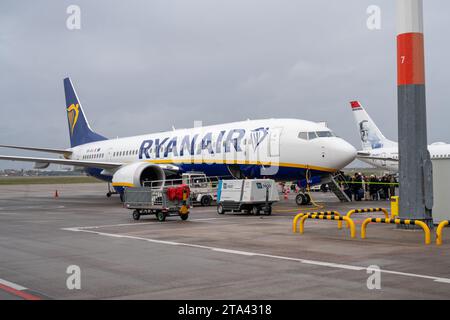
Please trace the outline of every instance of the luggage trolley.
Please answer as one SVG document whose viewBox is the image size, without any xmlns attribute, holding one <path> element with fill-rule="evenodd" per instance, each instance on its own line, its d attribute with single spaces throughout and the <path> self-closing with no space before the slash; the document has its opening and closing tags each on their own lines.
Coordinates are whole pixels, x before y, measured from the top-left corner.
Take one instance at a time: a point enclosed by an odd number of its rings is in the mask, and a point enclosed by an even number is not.
<svg viewBox="0 0 450 320">
<path fill-rule="evenodd" d="M 133 210 L 132 216 L 134 220 L 139 220 L 141 216 L 154 214 L 159 221 L 165 221 L 166 217 L 171 216 L 178 216 L 183 220 L 187 220 L 189 216 L 190 201 L 189 198 L 189 187 L 185 185 L 181 185 L 176 187 L 163 187 L 157 188 L 148 187 L 126 188 L 124 192 L 124 206 L 128 209 Z"/>
</svg>

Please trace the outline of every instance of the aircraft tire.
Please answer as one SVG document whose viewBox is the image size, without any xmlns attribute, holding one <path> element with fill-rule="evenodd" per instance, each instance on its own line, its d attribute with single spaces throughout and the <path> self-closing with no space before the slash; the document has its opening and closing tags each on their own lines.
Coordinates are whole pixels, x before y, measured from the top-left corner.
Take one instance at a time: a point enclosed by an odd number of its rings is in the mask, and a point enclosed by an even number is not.
<svg viewBox="0 0 450 320">
<path fill-rule="evenodd" d="M 296 196 L 295 200 L 297 205 L 300 206 L 305 204 L 306 199 L 304 194 L 300 193 Z"/>
<path fill-rule="evenodd" d="M 307 205 L 311 203 L 311 198 L 309 194 L 304 194 L 305 199 L 305 203 L 303 204 Z"/>
</svg>

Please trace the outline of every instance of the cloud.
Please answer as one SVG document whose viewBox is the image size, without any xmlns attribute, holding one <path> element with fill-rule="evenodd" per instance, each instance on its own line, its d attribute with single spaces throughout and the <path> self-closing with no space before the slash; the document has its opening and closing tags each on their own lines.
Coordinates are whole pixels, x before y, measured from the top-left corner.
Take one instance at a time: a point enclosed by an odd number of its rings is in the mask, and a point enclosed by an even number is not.
<svg viewBox="0 0 450 320">
<path fill-rule="evenodd" d="M 357 0 L 336 1 L 328 0 L 305 1 L 283 0 L 186 0 L 76 1 L 81 9 L 81 31 L 69 31 L 66 27 L 66 9 L 73 1 L 21 1 L 5 0 L 0 2 L 0 143 L 58 147 L 68 147 L 68 130 L 65 116 L 62 80 L 67 74 L 71 76 L 90 122 L 95 130 L 110 137 L 133 135 L 168 130 L 172 127 L 191 127 L 194 120 L 203 120 L 205 125 L 246 119 L 292 117 L 326 122 L 336 133 L 359 147 L 358 135 L 347 101 L 360 99 L 387 137 L 396 139 L 396 102 L 395 3 L 388 0 L 379 0 L 377 4 L 382 8 L 382 31 L 369 31 L 366 27 L 366 9 L 373 1 Z M 449 141 L 450 129 L 444 121 L 449 117 L 446 74 L 450 63 L 445 55 L 449 45 L 441 36 L 450 26 L 446 13 L 450 7 L 446 1 L 425 2 L 427 61 L 429 141 Z M 30 167 L 26 164 L 0 162 L 0 167 Z M 1 154 L 24 154 L 17 151 L 0 150 Z"/>
</svg>

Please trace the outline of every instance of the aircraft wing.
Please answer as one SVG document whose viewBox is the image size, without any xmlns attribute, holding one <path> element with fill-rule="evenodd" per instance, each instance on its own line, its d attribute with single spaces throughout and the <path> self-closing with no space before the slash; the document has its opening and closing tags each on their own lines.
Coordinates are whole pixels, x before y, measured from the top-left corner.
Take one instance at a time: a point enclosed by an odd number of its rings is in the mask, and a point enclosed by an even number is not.
<svg viewBox="0 0 450 320">
<path fill-rule="evenodd" d="M 119 167 L 123 165 L 123 163 L 102 162 L 98 161 L 90 161 L 80 160 L 64 159 L 46 158 L 34 157 L 8 156 L 0 155 L 0 160 L 6 160 L 28 162 L 33 162 L 41 164 L 58 164 L 72 166 L 87 167 L 107 169 L 114 169 Z"/>
<path fill-rule="evenodd" d="M 53 164 L 58 164 L 70 166 L 98 168 L 109 170 L 119 168 L 127 163 L 111 162 L 92 161 L 80 160 L 65 159 L 45 158 L 34 157 L 12 156 L 8 156 L 0 155 L 0 160 L 20 161 L 25 162 L 33 162 L 43 166 L 39 167 L 42 168 L 47 167 L 44 165 Z M 177 166 L 169 164 L 156 164 L 154 164 L 160 166 L 164 171 L 177 172 L 181 169 Z"/>
<path fill-rule="evenodd" d="M 7 145 L 0 145 L 0 147 L 7 148 L 19 149 L 24 150 L 34 151 L 43 152 L 60 154 L 67 155 L 71 155 L 72 153 L 72 151 L 65 149 L 61 149 L 43 148 L 29 147 L 25 146 Z"/>
</svg>

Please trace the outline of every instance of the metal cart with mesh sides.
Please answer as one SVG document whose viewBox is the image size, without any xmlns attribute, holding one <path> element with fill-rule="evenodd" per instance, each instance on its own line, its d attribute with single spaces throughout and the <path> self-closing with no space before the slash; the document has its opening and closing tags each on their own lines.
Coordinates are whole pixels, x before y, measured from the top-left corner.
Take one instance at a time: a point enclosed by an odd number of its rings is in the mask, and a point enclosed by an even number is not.
<svg viewBox="0 0 450 320">
<path fill-rule="evenodd" d="M 190 201 L 188 195 L 183 192 L 183 199 L 169 199 L 167 192 L 167 188 L 162 188 L 156 189 L 149 187 L 139 187 L 135 188 L 126 188 L 124 192 L 124 207 L 133 211 L 132 216 L 134 220 L 139 220 L 141 216 L 148 215 L 155 215 L 159 222 L 165 221 L 167 216 L 178 216 L 183 220 L 187 220 L 189 216 Z"/>
</svg>

